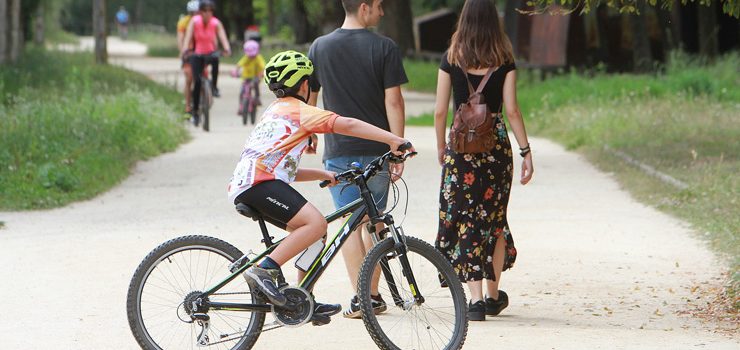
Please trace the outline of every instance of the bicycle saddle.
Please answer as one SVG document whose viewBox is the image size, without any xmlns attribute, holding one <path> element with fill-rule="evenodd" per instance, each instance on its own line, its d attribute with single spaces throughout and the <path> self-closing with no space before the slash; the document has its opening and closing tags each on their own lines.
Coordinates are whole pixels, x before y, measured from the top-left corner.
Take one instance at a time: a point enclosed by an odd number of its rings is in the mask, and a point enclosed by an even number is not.
<svg viewBox="0 0 740 350">
<path fill-rule="evenodd" d="M 258 220 L 261 215 L 260 214 L 257 210 L 243 203 L 238 203 L 235 207 L 236 211 L 240 214 L 255 221 Z"/>
</svg>

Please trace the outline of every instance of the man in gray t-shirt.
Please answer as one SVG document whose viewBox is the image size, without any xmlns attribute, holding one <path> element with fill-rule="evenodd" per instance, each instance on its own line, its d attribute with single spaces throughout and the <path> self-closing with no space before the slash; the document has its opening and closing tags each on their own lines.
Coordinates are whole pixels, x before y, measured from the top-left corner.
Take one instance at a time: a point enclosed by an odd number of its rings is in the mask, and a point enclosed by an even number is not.
<svg viewBox="0 0 740 350">
<path fill-rule="evenodd" d="M 329 34 L 316 39 L 310 47 L 308 55 L 314 66 L 309 104 L 316 105 L 318 92 L 322 87 L 324 108 L 340 115 L 359 119 L 403 137 L 405 121 L 404 103 L 400 86 L 408 82 L 397 45 L 390 39 L 379 35 L 366 28 L 376 26 L 383 15 L 382 0 L 342 0 L 346 15 L 342 27 Z M 326 169 L 337 172 L 345 171 L 351 162 L 360 162 L 363 166 L 389 150 L 387 145 L 367 140 L 335 134 L 326 134 L 323 160 Z M 356 288 L 359 270 L 366 253 L 372 246 L 372 239 L 357 232 L 349 236 L 342 248 L 343 255 L 352 286 Z M 389 177 L 379 174 L 368 183 L 380 211 L 385 210 L 388 195 Z M 359 193 L 355 186 L 330 188 L 335 206 L 339 208 L 359 198 Z M 377 279 L 372 286 L 373 305 L 379 313 L 387 307 L 377 291 Z M 360 318 L 359 304 L 356 296 L 344 313 L 345 318 Z M 390 176 L 394 181 L 403 173 L 403 163 L 390 167 Z"/>
</svg>

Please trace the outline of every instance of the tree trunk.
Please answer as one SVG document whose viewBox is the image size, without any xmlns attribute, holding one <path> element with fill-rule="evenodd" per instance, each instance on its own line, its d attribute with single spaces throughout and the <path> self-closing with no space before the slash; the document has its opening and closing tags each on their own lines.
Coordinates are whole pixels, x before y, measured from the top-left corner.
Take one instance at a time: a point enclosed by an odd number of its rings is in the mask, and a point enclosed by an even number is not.
<svg viewBox="0 0 740 350">
<path fill-rule="evenodd" d="M 276 28 L 275 7 L 275 3 L 274 5 L 275 0 L 267 0 L 267 33 L 272 36 L 276 33 Z"/>
<path fill-rule="evenodd" d="M 41 46 L 44 44 L 45 38 L 44 15 L 44 9 L 45 5 L 43 2 L 38 5 L 38 8 L 35 16 L 34 35 L 34 44 Z"/>
<path fill-rule="evenodd" d="M 504 15 L 504 30 L 510 40 L 513 47 L 515 57 L 520 57 L 519 49 L 518 32 L 519 18 L 520 14 L 515 9 L 522 7 L 521 0 L 506 0 Z"/>
<path fill-rule="evenodd" d="M 633 58 L 633 71 L 638 72 L 649 72 L 652 68 L 652 59 L 645 15 L 646 13 L 646 6 L 645 1 L 640 1 L 636 1 L 636 7 L 640 14 L 630 14 L 630 19 L 632 36 Z"/>
<path fill-rule="evenodd" d="M 301 44 L 309 42 L 313 39 L 314 35 L 313 36 L 314 31 L 308 19 L 308 12 L 303 1 L 301 0 L 293 0 L 293 24 L 292 22 L 296 44 Z"/>
<path fill-rule="evenodd" d="M 137 0 L 135 6 L 134 13 L 134 17 L 133 17 L 131 22 L 138 24 L 142 23 L 141 22 L 141 19 L 143 15 L 142 13 L 143 9 L 143 0 Z"/>
<path fill-rule="evenodd" d="M 6 62 L 8 58 L 8 27 L 8 23 L 7 0 L 0 0 L 0 65 Z"/>
<path fill-rule="evenodd" d="M 700 55 L 712 59 L 718 55 L 718 35 L 719 27 L 717 24 L 717 5 L 716 1 L 711 1 L 710 6 L 706 6 L 702 4 L 697 5 L 698 9 L 697 14 L 698 18 L 699 50 Z"/>
<path fill-rule="evenodd" d="M 10 41 L 9 62 L 17 62 L 22 50 L 23 34 L 21 28 L 21 7 L 20 0 L 10 0 Z"/>
<path fill-rule="evenodd" d="M 415 46 L 413 31 L 413 23 L 411 7 L 409 0 L 386 1 L 383 4 L 385 14 L 382 20 L 379 28 L 382 33 L 395 41 L 404 56 L 409 51 L 414 50 Z"/>
<path fill-rule="evenodd" d="M 108 56 L 107 52 L 106 15 L 106 7 L 105 0 L 93 0 L 93 33 L 95 41 L 95 59 L 97 64 L 107 64 Z"/>
</svg>

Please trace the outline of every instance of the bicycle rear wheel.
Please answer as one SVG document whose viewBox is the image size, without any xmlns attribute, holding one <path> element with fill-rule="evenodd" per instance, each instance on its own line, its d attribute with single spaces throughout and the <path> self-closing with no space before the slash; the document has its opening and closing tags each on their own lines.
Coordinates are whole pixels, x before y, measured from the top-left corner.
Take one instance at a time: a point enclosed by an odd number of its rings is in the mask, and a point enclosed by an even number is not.
<svg viewBox="0 0 740 350">
<path fill-rule="evenodd" d="M 358 294 L 365 326 L 378 347 L 382 349 L 460 349 L 465 341 L 468 326 L 467 307 L 463 287 L 452 267 L 445 257 L 433 247 L 420 239 L 406 236 L 407 250 L 406 255 L 398 255 L 392 238 L 386 238 L 373 247 L 364 260 L 358 280 Z M 382 267 L 382 271 L 379 286 L 380 293 L 389 304 L 386 312 L 378 315 L 374 314 L 370 296 L 372 274 Z M 411 271 L 416 282 L 417 292 L 424 298 L 423 302 L 416 302 L 410 287 L 409 279 Z M 405 256 L 408 260 L 410 271 L 405 272 L 401 260 Z M 450 288 L 445 288 L 440 285 L 440 278 L 447 282 Z"/>
<path fill-rule="evenodd" d="M 142 349 L 172 349 L 195 348 L 202 327 L 192 321 L 188 312 L 192 301 L 201 293 L 230 275 L 229 265 L 243 255 L 238 249 L 219 239 L 203 236 L 185 236 L 165 242 L 149 253 L 136 270 L 129 286 L 127 297 L 127 312 L 129 324 L 133 334 Z M 207 335 L 211 346 L 218 349 L 250 349 L 259 337 L 266 315 L 261 312 L 230 311 L 224 310 L 208 310 L 210 325 Z M 243 278 L 237 278 L 209 297 L 209 301 L 239 303 L 265 303 L 253 293 Z"/>
</svg>

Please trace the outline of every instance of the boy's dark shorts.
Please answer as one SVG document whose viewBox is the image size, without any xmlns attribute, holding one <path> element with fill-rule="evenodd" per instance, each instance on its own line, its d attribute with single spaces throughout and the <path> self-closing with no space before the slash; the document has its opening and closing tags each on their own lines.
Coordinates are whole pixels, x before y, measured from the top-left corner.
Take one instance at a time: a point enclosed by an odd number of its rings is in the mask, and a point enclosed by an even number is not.
<svg viewBox="0 0 740 350">
<path fill-rule="evenodd" d="M 260 212 L 260 213 L 266 221 L 282 229 L 286 229 L 288 223 L 300 210 L 308 201 L 298 192 L 292 187 L 286 183 L 280 180 L 270 180 L 256 185 L 243 192 L 235 199 L 234 204 L 243 203 L 250 206 Z"/>
</svg>

